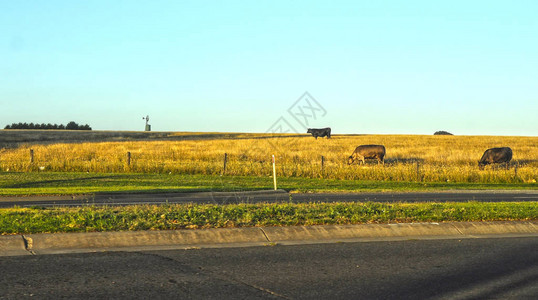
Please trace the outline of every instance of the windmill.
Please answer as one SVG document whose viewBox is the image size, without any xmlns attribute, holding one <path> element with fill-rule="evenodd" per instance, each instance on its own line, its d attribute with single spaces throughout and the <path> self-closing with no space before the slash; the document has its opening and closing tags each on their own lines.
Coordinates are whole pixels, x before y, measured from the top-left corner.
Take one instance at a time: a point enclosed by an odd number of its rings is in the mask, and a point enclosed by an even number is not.
<svg viewBox="0 0 538 300">
<path fill-rule="evenodd" d="M 141 118 L 146 121 L 145 130 L 146 131 L 151 131 L 151 125 L 149 123 L 149 115 L 146 115 L 148 116 Z"/>
</svg>

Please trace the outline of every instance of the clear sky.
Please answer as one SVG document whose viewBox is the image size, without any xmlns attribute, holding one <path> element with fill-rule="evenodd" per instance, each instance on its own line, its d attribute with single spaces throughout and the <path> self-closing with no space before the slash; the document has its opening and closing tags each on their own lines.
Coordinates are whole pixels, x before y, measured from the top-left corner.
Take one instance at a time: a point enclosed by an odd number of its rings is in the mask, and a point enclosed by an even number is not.
<svg viewBox="0 0 538 300">
<path fill-rule="evenodd" d="M 439 129 L 462 135 L 538 135 L 538 1 L 202 1 L 48 1 L 1 1 L 0 6 L 0 126 L 21 122 L 66 124 L 70 121 L 90 125 L 95 130 L 144 130 L 143 116 L 149 115 L 153 131 L 200 131 L 265 132 L 282 117 L 297 131 L 306 131 L 287 112 L 305 92 L 309 92 L 325 113 L 309 123 L 311 127 L 332 127 L 333 133 L 431 134 Z"/>
</svg>

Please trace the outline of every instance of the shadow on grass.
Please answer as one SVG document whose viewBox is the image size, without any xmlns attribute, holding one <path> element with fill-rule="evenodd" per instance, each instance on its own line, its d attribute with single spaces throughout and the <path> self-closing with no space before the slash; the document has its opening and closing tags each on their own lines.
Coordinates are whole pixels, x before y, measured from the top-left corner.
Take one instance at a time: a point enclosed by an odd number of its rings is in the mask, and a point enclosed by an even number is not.
<svg viewBox="0 0 538 300">
<path fill-rule="evenodd" d="M 424 161 L 424 159 L 416 157 L 411 157 L 407 158 L 389 158 L 385 159 L 385 164 L 388 165 L 407 164 L 414 164 L 418 163 L 422 164 Z"/>
<path fill-rule="evenodd" d="M 80 178 L 62 179 L 52 180 L 48 180 L 20 183 L 4 186 L 4 188 L 31 188 L 49 184 L 56 184 L 60 183 L 67 184 L 73 182 L 77 182 L 97 180 L 106 179 L 115 179 L 128 178 L 128 176 L 121 174 L 117 174 L 119 175 L 99 176 Z"/>
<path fill-rule="evenodd" d="M 521 160 L 513 160 L 511 163 L 511 165 L 517 165 L 519 167 L 525 166 L 533 164 L 538 164 L 538 160 L 523 159 Z"/>
<path fill-rule="evenodd" d="M 309 134 L 284 134 L 282 135 L 254 133 L 250 134 L 240 133 L 217 133 L 185 134 L 173 132 L 138 132 L 116 131 L 80 131 L 58 130 L 0 130 L 0 148 L 14 149 L 24 145 L 45 145 L 59 143 L 90 143 L 111 142 L 134 141 L 172 141 L 195 140 L 209 140 L 232 139 L 242 140 L 245 139 L 269 139 L 296 138 L 300 137 L 305 138 L 312 136 Z"/>
</svg>

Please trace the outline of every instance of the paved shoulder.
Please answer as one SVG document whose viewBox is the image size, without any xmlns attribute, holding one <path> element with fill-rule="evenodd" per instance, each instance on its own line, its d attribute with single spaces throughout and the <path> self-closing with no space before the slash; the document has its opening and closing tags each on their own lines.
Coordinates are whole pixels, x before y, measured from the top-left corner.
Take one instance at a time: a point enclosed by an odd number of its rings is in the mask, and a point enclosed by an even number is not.
<svg viewBox="0 0 538 300">
<path fill-rule="evenodd" d="M 107 194 L 64 196 L 9 197 L 0 197 L 0 207 L 8 207 L 19 206 L 23 207 L 38 206 L 73 206 L 96 205 L 126 205 L 149 204 L 187 203 L 214 204 L 257 203 L 274 203 L 291 201 L 296 203 L 313 202 L 442 202 L 465 202 L 469 201 L 492 202 L 507 202 L 538 201 L 538 191 L 531 190 L 525 191 L 449 191 L 435 192 L 389 193 L 289 193 L 283 190 L 263 190 L 261 191 L 213 192 L 189 193 Z"/>
</svg>

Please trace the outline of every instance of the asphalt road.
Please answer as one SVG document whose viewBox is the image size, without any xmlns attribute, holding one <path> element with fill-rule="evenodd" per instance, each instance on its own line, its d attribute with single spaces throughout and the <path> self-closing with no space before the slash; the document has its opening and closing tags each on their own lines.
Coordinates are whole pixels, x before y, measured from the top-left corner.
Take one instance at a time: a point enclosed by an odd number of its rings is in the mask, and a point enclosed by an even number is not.
<svg viewBox="0 0 538 300">
<path fill-rule="evenodd" d="M 476 201 L 491 202 L 538 201 L 538 191 L 458 191 L 407 193 L 357 193 L 335 194 L 292 194 L 279 190 L 280 191 L 230 192 L 175 193 L 137 194 L 104 194 L 73 196 L 27 197 L 0 197 L 0 207 L 11 207 L 16 205 L 21 207 L 38 206 L 71 206 L 94 205 L 124 205 L 178 203 L 203 203 L 218 204 L 241 203 L 282 202 L 292 201 L 297 203 L 302 202 L 362 202 L 366 201 L 381 202 L 426 202 L 430 201 L 441 202 L 453 201 L 458 202 Z"/>
<path fill-rule="evenodd" d="M 538 238 L 493 238 L 489 239 L 419 240 L 280 246 L 129 252 L 111 252 L 59 255 L 0 257 L 0 299 L 23 299 L 27 298 L 46 299 L 68 298 L 83 299 L 263 299 L 538 299 Z"/>
</svg>

